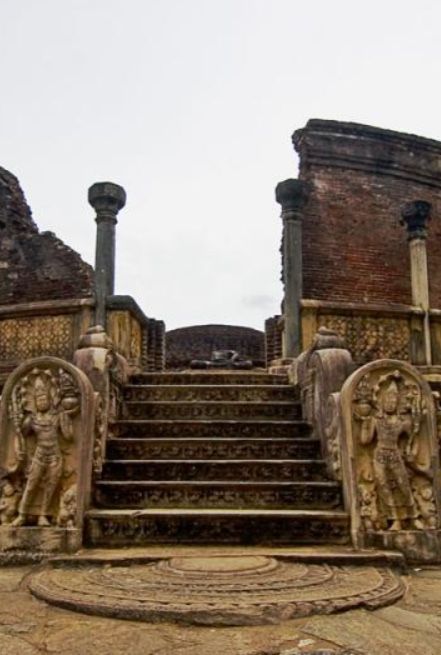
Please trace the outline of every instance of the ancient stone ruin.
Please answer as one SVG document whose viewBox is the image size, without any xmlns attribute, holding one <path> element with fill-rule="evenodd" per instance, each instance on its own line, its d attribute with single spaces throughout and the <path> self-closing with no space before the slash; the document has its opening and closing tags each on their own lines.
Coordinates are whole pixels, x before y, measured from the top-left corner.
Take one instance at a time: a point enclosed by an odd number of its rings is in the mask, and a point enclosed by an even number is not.
<svg viewBox="0 0 441 655">
<path fill-rule="evenodd" d="M 243 359 L 252 360 L 254 367 L 265 367 L 265 335 L 262 331 L 240 326 L 218 325 L 198 325 L 166 331 L 166 369 L 187 369 L 192 360 L 209 360 L 214 350 L 235 350 Z"/>
<path fill-rule="evenodd" d="M 124 189 L 108 181 L 91 186 L 88 199 L 96 212 L 97 240 L 95 270 L 53 235 L 38 231 L 16 179 L 1 168 L 0 187 L 0 376 L 3 387 L 0 411 L 0 561 L 48 560 L 49 564 L 30 582 L 34 595 L 62 606 L 126 618 L 167 618 L 231 624 L 275 621 L 297 616 L 391 603 L 403 594 L 403 584 L 385 565 L 441 562 L 440 428 L 441 424 L 441 143 L 358 124 L 313 120 L 292 136 L 300 161 L 299 177 L 278 183 L 275 198 L 281 206 L 283 295 L 280 312 L 265 321 L 265 334 L 236 326 L 193 326 L 165 333 L 164 323 L 145 314 L 132 297 L 113 294 L 116 222 L 127 201 Z M 73 564 L 51 556 L 98 548 L 147 547 L 154 545 L 240 546 L 245 559 L 166 557 L 133 559 L 134 568 L 111 578 L 101 566 L 81 577 Z M 351 589 L 351 576 L 340 564 L 365 566 L 366 577 Z M 106 602 L 106 587 L 116 583 L 124 599 L 119 605 Z M 235 586 L 242 605 L 225 592 L 225 581 Z M 264 550 L 282 545 L 291 550 L 283 556 Z M 257 556 L 246 554 L 249 544 L 265 549 Z M 234 351 L 249 370 L 232 365 Z M 326 551 L 324 569 L 317 564 L 317 553 Z M 256 591 L 273 593 L 266 606 Z M 192 359 L 208 365 L 191 370 Z M 296 550 L 299 545 L 310 546 L 309 555 Z M 205 593 L 212 593 L 212 604 L 204 605 Z"/>
</svg>

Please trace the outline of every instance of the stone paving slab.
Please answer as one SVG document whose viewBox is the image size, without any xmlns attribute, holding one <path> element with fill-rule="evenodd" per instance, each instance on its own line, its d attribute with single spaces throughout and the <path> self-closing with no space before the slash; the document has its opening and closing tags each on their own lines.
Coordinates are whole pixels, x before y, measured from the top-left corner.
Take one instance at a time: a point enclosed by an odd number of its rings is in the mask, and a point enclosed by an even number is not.
<svg viewBox="0 0 441 655">
<path fill-rule="evenodd" d="M 437 616 L 433 614 L 427 614 L 419 613 L 403 607 L 393 606 L 379 609 L 375 614 L 375 616 L 397 626 L 421 632 L 427 635 L 433 634 L 441 639 L 441 616 Z"/>
<path fill-rule="evenodd" d="M 422 623 L 417 629 L 418 617 L 414 615 L 411 626 L 397 625 L 376 614 L 361 610 L 356 610 L 348 614 L 343 614 L 330 617 L 318 616 L 311 619 L 304 627 L 305 632 L 316 637 L 329 641 L 337 646 L 356 649 L 366 655 L 439 655 L 441 651 L 441 637 L 426 632 Z"/>
</svg>

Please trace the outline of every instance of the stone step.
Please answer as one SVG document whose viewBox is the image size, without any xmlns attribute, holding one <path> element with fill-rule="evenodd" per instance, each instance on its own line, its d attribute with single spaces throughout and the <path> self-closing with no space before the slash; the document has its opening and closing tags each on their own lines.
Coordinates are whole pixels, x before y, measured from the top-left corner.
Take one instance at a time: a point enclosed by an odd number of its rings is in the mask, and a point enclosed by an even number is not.
<svg viewBox="0 0 441 655">
<path fill-rule="evenodd" d="M 95 503 L 96 507 L 119 508 L 214 508 L 235 508 L 274 509 L 287 506 L 294 509 L 306 509 L 312 507 L 316 509 L 326 509 L 342 507 L 342 500 L 340 486 L 337 482 L 260 482 L 256 483 L 230 482 L 184 482 L 168 481 L 150 482 L 142 481 L 101 481 L 96 484 L 95 495 Z"/>
<path fill-rule="evenodd" d="M 301 408 L 299 403 L 287 402 L 274 402 L 270 403 L 252 402 L 194 402 L 190 401 L 176 402 L 142 402 L 128 401 L 123 404 L 123 418 L 154 419 L 221 419 L 230 420 L 234 419 L 287 420 L 301 419 Z"/>
<path fill-rule="evenodd" d="M 268 544 L 344 544 L 349 542 L 349 525 L 348 516 L 345 512 L 337 510 L 265 510 L 184 509 L 142 510 L 134 509 L 102 510 L 94 509 L 85 514 L 85 533 L 86 545 L 94 547 L 117 547 L 142 545 L 155 543 L 164 544 L 170 543 L 189 544 Z"/>
<path fill-rule="evenodd" d="M 148 385 L 190 385 L 271 385 L 290 384 L 287 375 L 271 375 L 266 373 L 250 372 L 233 372 L 221 370 L 219 371 L 177 372 L 155 373 L 142 373 L 131 376 L 130 382 L 133 384 Z"/>
<path fill-rule="evenodd" d="M 226 438 L 246 438 L 259 439 L 282 438 L 292 438 L 310 435 L 311 429 L 308 424 L 300 420 L 275 421 L 270 419 L 264 420 L 212 420 L 208 419 L 202 420 L 147 420 L 122 420 L 115 423 L 115 433 L 122 438 L 139 438 L 144 439 L 173 438 L 179 439 L 188 438 L 221 439 Z"/>
<path fill-rule="evenodd" d="M 102 476 L 103 480 L 110 480 L 179 481 L 279 481 L 322 480 L 326 479 L 326 468 L 323 460 L 312 460 L 167 460 L 114 460 L 105 462 Z"/>
<path fill-rule="evenodd" d="M 289 385 L 211 385 L 205 384 L 179 385 L 165 384 L 142 385 L 126 385 L 123 391 L 123 396 L 126 401 L 162 401 L 167 402 L 196 401 L 200 402 L 213 401 L 271 402 L 284 401 L 292 402 L 298 400 L 298 394 L 295 388 Z"/>
<path fill-rule="evenodd" d="M 307 438 L 271 439 L 246 439 L 238 438 L 200 439 L 188 438 L 140 439 L 126 438 L 109 440 L 107 447 L 107 456 L 108 460 L 117 459 L 133 459 L 137 460 L 148 459 L 191 459 L 263 459 L 320 459 L 320 444 L 319 439 Z"/>
<path fill-rule="evenodd" d="M 87 548 L 73 554 L 53 554 L 50 559 L 50 566 L 57 568 L 64 567 L 115 566 L 148 565 L 154 562 L 175 557 L 208 558 L 221 556 L 226 557 L 260 556 L 273 557 L 280 561 L 304 564 L 321 564 L 346 567 L 356 565 L 390 567 L 405 575 L 409 573 L 409 567 L 402 552 L 370 549 L 354 550 L 351 543 L 340 545 L 317 545 L 313 548 L 299 545 L 250 546 L 245 552 L 242 545 L 236 543 L 230 546 L 223 544 L 218 548 L 215 544 L 210 546 L 203 544 L 182 546 L 178 544 L 159 545 L 153 544 L 147 548 L 143 546 L 124 547 L 111 549 Z"/>
</svg>

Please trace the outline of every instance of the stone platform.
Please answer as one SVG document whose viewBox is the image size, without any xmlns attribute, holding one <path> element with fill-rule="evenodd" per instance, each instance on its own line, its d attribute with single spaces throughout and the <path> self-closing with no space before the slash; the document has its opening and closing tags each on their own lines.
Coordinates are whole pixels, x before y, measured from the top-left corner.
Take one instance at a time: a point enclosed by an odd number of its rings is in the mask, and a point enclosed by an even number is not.
<svg viewBox="0 0 441 655">
<path fill-rule="evenodd" d="M 299 559 L 265 554 L 242 554 L 189 556 L 177 554 L 171 557 L 145 559 L 143 563 L 127 560 L 84 559 L 56 560 L 30 578 L 29 587 L 35 597 L 63 608 L 94 615 L 150 622 L 163 620 L 205 625 L 247 625 L 274 624 L 285 620 L 319 614 L 328 614 L 356 608 L 374 609 L 393 603 L 404 595 L 404 587 L 399 577 L 386 566 L 321 564 Z"/>
</svg>

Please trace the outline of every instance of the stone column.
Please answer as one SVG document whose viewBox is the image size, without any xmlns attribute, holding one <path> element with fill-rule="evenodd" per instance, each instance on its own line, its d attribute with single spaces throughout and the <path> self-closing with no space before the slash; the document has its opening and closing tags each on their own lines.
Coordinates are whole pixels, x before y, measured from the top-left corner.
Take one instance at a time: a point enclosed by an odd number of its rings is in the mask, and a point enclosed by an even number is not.
<svg viewBox="0 0 441 655">
<path fill-rule="evenodd" d="M 431 204 L 425 201 L 419 200 L 407 203 L 402 209 L 401 214 L 401 224 L 407 227 L 410 254 L 411 274 L 412 300 L 413 305 L 420 307 L 424 310 L 424 344 L 426 365 L 431 365 L 432 361 L 429 313 L 430 306 L 426 243 L 427 233 L 427 223 L 430 219 Z"/>
<path fill-rule="evenodd" d="M 126 202 L 126 194 L 124 189 L 120 186 L 110 182 L 101 182 L 90 186 L 88 193 L 88 201 L 95 210 L 97 227 L 95 269 L 95 293 L 96 299 L 95 320 L 96 325 L 106 326 L 106 297 L 114 293 L 115 263 L 115 228 L 117 221 L 117 215 L 120 209 L 124 207 Z"/>
<path fill-rule="evenodd" d="M 282 279 L 284 288 L 283 315 L 284 324 L 283 333 L 282 358 L 294 358 L 299 355 L 302 350 L 301 335 L 301 313 L 300 302 L 302 298 L 302 210 L 306 202 L 307 196 L 304 182 L 296 179 L 287 179 L 276 186 L 276 201 L 282 206 L 281 216 L 283 223 L 282 250 Z"/>
</svg>

